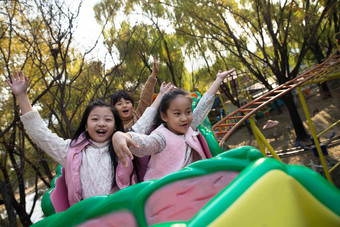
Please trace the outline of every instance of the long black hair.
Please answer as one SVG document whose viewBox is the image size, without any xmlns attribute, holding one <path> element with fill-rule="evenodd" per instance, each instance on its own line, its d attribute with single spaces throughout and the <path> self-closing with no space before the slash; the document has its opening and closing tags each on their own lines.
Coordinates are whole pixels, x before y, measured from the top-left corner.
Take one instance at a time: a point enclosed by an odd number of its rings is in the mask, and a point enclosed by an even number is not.
<svg viewBox="0 0 340 227">
<path fill-rule="evenodd" d="M 86 126 L 87 120 L 91 111 L 96 107 L 106 107 L 110 108 L 110 109 L 113 114 L 115 122 L 115 130 L 113 134 L 118 131 L 120 131 L 124 132 L 124 128 L 118 112 L 113 105 L 105 101 L 99 99 L 94 101 L 93 101 L 86 107 L 79 125 L 72 137 L 72 141 L 76 141 L 82 133 L 85 133 L 85 139 L 82 141 L 78 141 L 78 143 L 76 144 L 72 144 L 71 142 L 71 146 L 76 146 L 83 143 L 87 141 L 91 142 L 91 138 L 86 130 Z M 118 164 L 118 160 L 115 152 L 113 146 L 112 142 L 110 142 L 109 145 L 109 152 L 111 159 L 112 164 L 114 168 L 114 172 L 115 174 Z M 114 173 L 113 176 L 112 187 L 116 184 L 115 175 Z"/>
<path fill-rule="evenodd" d="M 161 100 L 159 107 L 155 125 L 155 128 L 157 128 L 160 124 L 165 123 L 161 118 L 161 113 L 165 114 L 166 116 L 166 113 L 169 108 L 172 101 L 179 96 L 183 96 L 189 100 L 191 104 L 193 101 L 193 100 L 189 93 L 187 91 L 177 88 L 176 88 L 164 94 Z"/>
</svg>

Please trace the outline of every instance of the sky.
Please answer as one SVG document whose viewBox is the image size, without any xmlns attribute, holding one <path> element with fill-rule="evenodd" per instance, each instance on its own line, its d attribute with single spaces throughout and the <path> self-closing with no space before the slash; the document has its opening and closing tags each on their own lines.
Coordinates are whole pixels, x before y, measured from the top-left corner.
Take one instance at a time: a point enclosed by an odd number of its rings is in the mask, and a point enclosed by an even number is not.
<svg viewBox="0 0 340 227">
<path fill-rule="evenodd" d="M 103 63 L 105 59 L 105 47 L 103 43 L 103 39 L 101 36 L 101 27 L 97 23 L 94 16 L 93 6 L 100 1 L 87 0 L 83 0 L 83 5 L 81 6 L 80 13 L 78 19 L 78 25 L 75 29 L 74 37 L 75 41 L 75 45 L 80 48 L 80 51 L 83 52 L 89 50 L 95 43 L 99 36 L 100 40 L 96 47 L 92 52 L 89 57 L 94 60 L 96 59 L 101 60 Z"/>
</svg>

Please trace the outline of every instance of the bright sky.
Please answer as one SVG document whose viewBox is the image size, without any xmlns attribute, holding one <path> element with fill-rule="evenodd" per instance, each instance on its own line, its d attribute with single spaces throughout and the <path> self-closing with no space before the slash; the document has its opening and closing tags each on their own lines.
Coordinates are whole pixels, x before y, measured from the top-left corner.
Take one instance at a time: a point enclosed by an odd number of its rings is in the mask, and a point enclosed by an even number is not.
<svg viewBox="0 0 340 227">
<path fill-rule="evenodd" d="M 97 23 L 94 16 L 93 6 L 99 1 L 87 0 L 83 0 L 83 5 L 81 6 L 80 13 L 78 19 L 78 25 L 75 29 L 74 40 L 75 38 L 75 45 L 81 48 L 81 52 L 89 50 L 95 43 L 97 39 L 101 34 L 101 27 Z M 97 59 L 103 62 L 105 61 L 105 54 L 106 50 L 103 44 L 103 40 L 101 37 L 100 39 L 95 49 L 94 49 L 89 57 L 93 59 L 93 60 Z"/>
</svg>

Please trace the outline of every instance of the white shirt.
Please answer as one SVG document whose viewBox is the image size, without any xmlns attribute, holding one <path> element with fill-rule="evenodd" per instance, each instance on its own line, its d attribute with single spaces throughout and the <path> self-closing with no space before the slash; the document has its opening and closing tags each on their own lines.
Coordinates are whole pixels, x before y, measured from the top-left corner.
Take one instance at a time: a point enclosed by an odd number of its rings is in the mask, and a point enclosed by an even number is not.
<svg viewBox="0 0 340 227">
<path fill-rule="evenodd" d="M 80 177 L 83 194 L 83 199 L 85 199 L 94 196 L 111 194 L 119 189 L 116 185 L 112 190 L 112 177 L 114 176 L 113 167 L 108 149 L 110 140 L 104 143 L 94 143 L 89 145 L 84 149 L 82 163 L 80 169 Z M 69 139 L 65 140 L 54 133 L 51 132 L 41 118 L 38 112 L 32 111 L 21 116 L 21 120 L 23 123 L 28 134 L 37 145 L 56 161 L 63 166 L 65 166 L 67 153 L 71 140 Z"/>
</svg>

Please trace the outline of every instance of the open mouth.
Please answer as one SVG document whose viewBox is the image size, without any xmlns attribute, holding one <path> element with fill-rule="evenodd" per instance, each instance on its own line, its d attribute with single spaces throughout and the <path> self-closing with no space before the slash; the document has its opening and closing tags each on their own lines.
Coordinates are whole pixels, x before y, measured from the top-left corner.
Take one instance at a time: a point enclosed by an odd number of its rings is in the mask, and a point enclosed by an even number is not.
<svg viewBox="0 0 340 227">
<path fill-rule="evenodd" d="M 127 110 L 122 110 L 123 113 L 128 113 L 129 112 L 128 108 Z"/>
<path fill-rule="evenodd" d="M 107 131 L 102 129 L 98 130 L 96 132 L 101 135 L 105 134 Z"/>
</svg>

